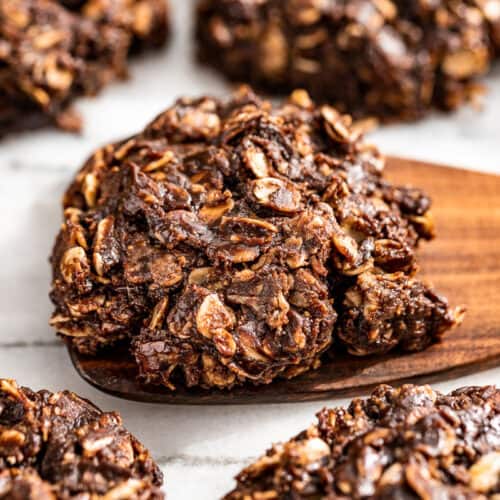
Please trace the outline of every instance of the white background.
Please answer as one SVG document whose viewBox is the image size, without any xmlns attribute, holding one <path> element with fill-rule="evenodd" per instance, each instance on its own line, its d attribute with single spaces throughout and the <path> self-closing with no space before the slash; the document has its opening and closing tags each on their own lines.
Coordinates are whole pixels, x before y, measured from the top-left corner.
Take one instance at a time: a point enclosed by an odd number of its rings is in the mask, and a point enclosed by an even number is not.
<svg viewBox="0 0 500 500">
<path fill-rule="evenodd" d="M 77 106 L 84 116 L 85 130 L 82 136 L 73 136 L 55 131 L 43 131 L 10 138 L 0 143 L 0 377 L 12 377 L 33 388 L 70 389 L 92 400 L 104 409 L 121 411 L 128 428 L 138 436 L 152 452 L 164 470 L 169 500 L 216 499 L 233 487 L 232 476 L 274 441 L 287 439 L 311 423 L 315 412 L 325 405 L 344 404 L 346 400 L 332 400 L 314 403 L 259 406 L 193 407 L 149 405 L 124 401 L 104 395 L 83 382 L 74 371 L 64 350 L 47 324 L 52 308 L 47 297 L 50 280 L 48 257 L 61 220 L 60 200 L 64 189 L 85 158 L 99 145 L 136 132 L 181 94 L 197 95 L 203 93 L 222 95 L 229 88 L 221 77 L 193 63 L 193 48 L 191 40 L 191 1 L 175 0 L 174 36 L 168 48 L 133 62 L 130 81 L 113 85 L 97 98 L 80 100 Z M 382 128 L 370 137 L 386 153 L 445 163 L 500 174 L 500 67 L 487 80 L 490 90 L 483 113 L 468 108 L 449 116 L 436 115 L 420 123 Z M 446 391 L 465 384 L 500 383 L 500 367 L 489 371 L 439 384 L 437 388 Z"/>
</svg>

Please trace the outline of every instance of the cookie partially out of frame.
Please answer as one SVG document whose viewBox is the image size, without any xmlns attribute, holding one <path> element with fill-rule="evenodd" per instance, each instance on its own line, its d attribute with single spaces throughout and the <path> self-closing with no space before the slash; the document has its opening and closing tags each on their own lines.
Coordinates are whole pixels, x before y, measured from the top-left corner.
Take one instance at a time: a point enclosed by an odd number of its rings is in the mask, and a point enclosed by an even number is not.
<svg viewBox="0 0 500 500">
<path fill-rule="evenodd" d="M 227 500 L 295 499 L 375 499 L 380 500 L 409 499 L 477 500 L 498 499 L 500 494 L 500 391 L 492 386 L 463 388 L 446 395 L 434 391 L 428 386 L 416 386 L 406 385 L 397 390 L 387 386 L 379 386 L 368 399 L 354 399 L 348 408 L 324 409 L 317 416 L 318 422 L 288 442 L 275 445 L 253 464 L 247 467 L 238 475 L 236 488 L 223 498 Z"/>
<path fill-rule="evenodd" d="M 94 95 L 112 80 L 125 77 L 127 72 L 127 59 L 130 52 L 160 46 L 165 42 L 168 31 L 168 0 L 60 0 L 1 0 L 0 5 L 0 137 L 10 133 L 48 125 L 55 125 L 66 130 L 80 130 L 81 122 L 79 115 L 71 107 L 76 98 L 82 95 Z"/>
<path fill-rule="evenodd" d="M 160 489 L 163 475 L 143 445 L 123 427 L 121 418 L 117 413 L 101 411 L 91 403 L 68 391 L 53 393 L 46 390 L 35 392 L 27 388 L 19 387 L 14 380 L 0 379 L 0 498 L 10 500 L 68 500 L 72 499 L 163 500 L 164 496 Z"/>
<path fill-rule="evenodd" d="M 347 350 L 358 356 L 381 354 L 395 348 L 413 352 L 424 349 L 460 320 L 461 311 L 453 309 L 416 275 L 416 246 L 434 235 L 429 198 L 418 188 L 394 186 L 383 178 L 384 160 L 376 148 L 365 143 L 358 127 L 332 107 L 315 105 L 304 91 L 297 91 L 282 105 L 274 107 L 245 87 L 225 101 L 209 97 L 181 99 L 135 136 L 100 148 L 85 164 L 64 196 L 64 221 L 52 253 L 53 279 L 51 296 L 56 308 L 50 323 L 78 351 L 93 355 L 119 344 L 129 345 L 144 380 L 174 389 L 178 385 L 226 388 L 247 382 L 261 384 L 279 377 L 290 378 L 318 366 L 325 351 Z"/>
<path fill-rule="evenodd" d="M 281 92 L 304 87 L 317 99 L 327 102 L 355 116 L 373 115 L 384 120 L 414 120 L 422 117 L 433 108 L 452 110 L 483 93 L 478 79 L 487 72 L 500 44 L 500 0 L 413 0 L 199 0 L 197 17 L 197 35 L 200 60 L 215 66 L 232 79 L 248 83 L 272 92 Z"/>
</svg>

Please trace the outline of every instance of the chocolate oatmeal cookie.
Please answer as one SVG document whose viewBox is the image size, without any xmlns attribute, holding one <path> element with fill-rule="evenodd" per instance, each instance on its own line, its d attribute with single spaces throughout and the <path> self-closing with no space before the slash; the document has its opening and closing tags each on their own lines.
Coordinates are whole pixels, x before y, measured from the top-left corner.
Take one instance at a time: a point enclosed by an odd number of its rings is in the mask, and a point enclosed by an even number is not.
<svg viewBox="0 0 500 500">
<path fill-rule="evenodd" d="M 120 416 L 115 413 L 104 413 L 89 402 L 68 391 L 54 393 L 44 390 L 38 392 L 19 387 L 14 380 L 0 379 L 0 498 L 8 500 L 49 500 L 92 499 L 162 500 L 164 496 L 160 489 L 163 475 L 146 450 L 123 426 Z"/>
<path fill-rule="evenodd" d="M 410 499 L 472 499 L 477 500 L 496 499 L 500 493 L 500 391 L 494 387 L 466 387 L 445 395 L 435 392 L 428 386 L 416 386 L 406 385 L 397 390 L 387 386 L 379 386 L 368 399 L 354 399 L 348 408 L 324 409 L 317 416 L 318 422 L 288 442 L 275 445 L 253 464 L 244 469 L 237 477 L 237 487 L 223 498 L 227 500 L 294 499 L 375 499 L 379 500 Z"/>
<path fill-rule="evenodd" d="M 305 87 L 313 96 L 357 117 L 371 115 L 386 120 L 413 120 L 421 118 L 432 108 L 451 110 L 477 97 L 482 91 L 477 79 L 488 71 L 492 59 L 496 56 L 500 40 L 500 0 L 414 0 L 199 0 L 197 16 L 197 34 L 200 59 L 216 67 L 232 79 L 249 83 L 272 92 L 281 92 Z"/>
<path fill-rule="evenodd" d="M 460 320 L 461 310 L 451 310 L 445 300 L 416 278 L 416 250 L 419 241 L 434 236 L 429 197 L 417 188 L 393 186 L 383 178 L 384 160 L 376 148 L 363 142 L 359 126 L 330 106 L 316 107 L 305 92 L 296 90 L 285 104 L 276 108 L 243 87 L 227 101 L 206 97 L 180 100 L 137 135 L 99 149 L 83 167 L 64 197 L 64 221 L 52 254 L 53 280 L 51 296 L 56 308 L 50 324 L 80 352 L 92 355 L 119 343 L 130 345 L 144 380 L 174 389 L 177 382 L 191 386 L 227 388 L 244 382 L 267 383 L 279 376 L 289 378 L 319 365 L 322 353 L 346 349 L 357 355 L 383 353 L 395 348 L 418 351 L 439 339 L 443 332 Z"/>
<path fill-rule="evenodd" d="M 71 107 L 76 97 L 83 95 L 94 95 L 113 79 L 125 77 L 127 72 L 127 57 L 132 49 L 161 45 L 165 40 L 168 28 L 166 0 L 88 0 L 80 2 L 47 0 L 1 0 L 0 5 L 0 136 L 13 132 L 53 124 L 67 130 L 80 130 L 81 120 Z"/>
</svg>

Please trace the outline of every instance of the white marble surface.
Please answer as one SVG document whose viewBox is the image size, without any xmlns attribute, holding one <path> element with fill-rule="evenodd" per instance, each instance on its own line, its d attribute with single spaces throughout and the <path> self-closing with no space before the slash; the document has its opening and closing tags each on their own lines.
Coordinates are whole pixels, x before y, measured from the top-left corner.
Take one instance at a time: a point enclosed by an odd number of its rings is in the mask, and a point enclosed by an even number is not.
<svg viewBox="0 0 500 500">
<path fill-rule="evenodd" d="M 342 404 L 345 400 L 332 400 L 315 403 L 261 406 L 191 407 L 159 406 L 127 402 L 104 395 L 84 383 L 73 370 L 66 354 L 47 325 L 51 309 L 47 294 L 50 276 L 47 258 L 60 221 L 60 198 L 65 186 L 84 159 L 96 146 L 136 131 L 180 94 L 223 93 L 228 87 L 217 75 L 193 64 L 189 19 L 190 1 L 177 0 L 173 43 L 168 49 L 133 63 L 131 81 L 111 86 L 96 100 L 81 100 L 77 105 L 85 117 L 86 129 L 82 136 L 76 137 L 53 131 L 38 132 L 0 142 L 0 227 L 2 231 L 0 252 L 0 376 L 17 378 L 21 383 L 37 388 L 70 389 L 93 400 L 104 409 L 116 409 L 122 413 L 127 425 L 150 448 L 166 473 L 166 488 L 170 500 L 216 499 L 233 486 L 232 476 L 253 457 L 261 453 L 273 441 L 288 438 L 312 422 L 314 413 L 324 405 Z M 384 128 L 374 134 L 373 138 L 386 153 L 443 162 L 477 170 L 500 173 L 500 67 L 489 80 L 488 108 L 482 114 L 468 108 L 452 116 L 435 116 L 419 124 Z M 500 366 L 495 369 L 436 385 L 440 389 L 446 391 L 463 384 L 500 383 Z"/>
</svg>

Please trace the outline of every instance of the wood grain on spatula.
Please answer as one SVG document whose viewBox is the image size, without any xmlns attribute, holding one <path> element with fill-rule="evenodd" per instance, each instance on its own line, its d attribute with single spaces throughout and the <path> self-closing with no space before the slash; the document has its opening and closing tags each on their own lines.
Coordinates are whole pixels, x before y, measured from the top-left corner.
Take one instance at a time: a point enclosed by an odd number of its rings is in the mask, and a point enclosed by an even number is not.
<svg viewBox="0 0 500 500">
<path fill-rule="evenodd" d="M 325 364 L 318 370 L 310 372 L 291 380 L 276 381 L 269 385 L 254 387 L 244 386 L 228 391 L 179 390 L 172 392 L 165 388 L 141 385 L 137 380 L 137 367 L 125 351 L 99 357 L 86 357 L 70 349 L 72 361 L 82 377 L 97 388 L 120 397 L 143 401 L 176 404 L 241 404 L 286 402 L 316 400 L 338 395 L 351 395 L 363 393 L 379 383 L 428 382 L 445 379 L 499 365 L 500 357 L 500 177 L 407 160 L 393 158 L 388 161 L 387 177 L 396 184 L 409 184 L 424 188 L 433 198 L 433 213 L 436 221 L 438 236 L 434 241 L 422 244 L 419 254 L 423 278 L 433 284 L 439 292 L 448 297 L 452 305 L 466 305 L 467 314 L 462 325 L 446 334 L 441 342 L 422 352 L 410 354 L 392 354 L 362 358 L 345 355 Z"/>
</svg>

